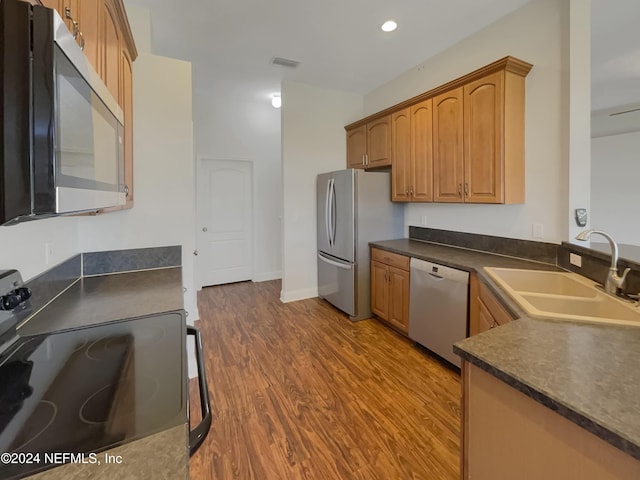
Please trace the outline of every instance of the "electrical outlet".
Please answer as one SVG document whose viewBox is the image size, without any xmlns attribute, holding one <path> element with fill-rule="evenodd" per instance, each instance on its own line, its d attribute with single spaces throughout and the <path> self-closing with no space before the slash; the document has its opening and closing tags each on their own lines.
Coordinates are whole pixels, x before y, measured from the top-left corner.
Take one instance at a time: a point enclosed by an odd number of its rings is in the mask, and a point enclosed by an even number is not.
<svg viewBox="0 0 640 480">
<path fill-rule="evenodd" d="M 570 262 L 571 264 L 580 268 L 582 267 L 582 257 L 579 255 L 572 253 L 570 253 Z"/>
<path fill-rule="evenodd" d="M 423 226 L 427 226 L 427 217 L 426 215 L 422 215 L 421 218 L 421 225 Z"/>
<path fill-rule="evenodd" d="M 539 239 L 543 239 L 544 237 L 544 228 L 543 224 L 538 223 L 534 223 L 532 227 L 532 234 L 533 238 Z"/>
</svg>

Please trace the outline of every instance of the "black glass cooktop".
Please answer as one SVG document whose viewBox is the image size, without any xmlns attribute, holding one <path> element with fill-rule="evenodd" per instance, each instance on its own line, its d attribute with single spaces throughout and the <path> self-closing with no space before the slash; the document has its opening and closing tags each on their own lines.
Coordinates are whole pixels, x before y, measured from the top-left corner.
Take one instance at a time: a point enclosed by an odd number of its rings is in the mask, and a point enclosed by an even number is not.
<svg viewBox="0 0 640 480">
<path fill-rule="evenodd" d="M 187 402 L 185 360 L 185 323 L 181 314 L 177 312 L 138 318 L 109 324 L 21 338 L 0 355 L 0 453 L 24 453 L 40 457 L 38 462 L 0 462 L 0 478 L 18 478 L 51 467 L 52 453 L 85 453 L 102 451 L 187 421 Z"/>
</svg>

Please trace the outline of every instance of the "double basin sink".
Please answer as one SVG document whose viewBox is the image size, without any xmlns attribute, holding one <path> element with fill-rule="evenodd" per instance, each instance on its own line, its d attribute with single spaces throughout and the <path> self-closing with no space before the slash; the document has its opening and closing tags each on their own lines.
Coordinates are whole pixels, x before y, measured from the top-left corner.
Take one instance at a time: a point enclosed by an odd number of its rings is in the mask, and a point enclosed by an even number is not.
<svg viewBox="0 0 640 480">
<path fill-rule="evenodd" d="M 560 319 L 583 322 L 635 325 L 640 326 L 640 310 L 635 303 L 616 298 L 606 293 L 592 281 L 575 273 L 484 267 L 486 272 L 501 287 L 532 317 Z"/>
</svg>

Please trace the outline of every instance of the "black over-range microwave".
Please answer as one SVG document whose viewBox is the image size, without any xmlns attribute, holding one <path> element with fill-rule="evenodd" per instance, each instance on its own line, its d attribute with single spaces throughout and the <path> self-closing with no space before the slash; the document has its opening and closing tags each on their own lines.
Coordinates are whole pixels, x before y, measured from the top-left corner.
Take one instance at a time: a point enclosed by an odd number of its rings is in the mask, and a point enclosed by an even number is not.
<svg viewBox="0 0 640 480">
<path fill-rule="evenodd" d="M 97 210 L 125 204 L 123 129 L 123 112 L 103 82 L 90 64 L 63 21 L 54 10 L 18 0 L 0 0 L 0 99 L 2 112 L 0 130 L 2 145 L 0 152 L 0 224 L 8 224 L 41 217 Z"/>
</svg>

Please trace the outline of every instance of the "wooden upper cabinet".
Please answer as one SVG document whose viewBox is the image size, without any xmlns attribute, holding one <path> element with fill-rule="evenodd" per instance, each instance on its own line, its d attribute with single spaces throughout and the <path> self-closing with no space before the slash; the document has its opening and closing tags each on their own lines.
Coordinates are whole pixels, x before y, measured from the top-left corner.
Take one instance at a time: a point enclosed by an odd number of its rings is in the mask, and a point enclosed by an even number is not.
<svg viewBox="0 0 640 480">
<path fill-rule="evenodd" d="M 464 86 L 464 159 L 465 169 L 464 182 L 465 202 L 478 203 L 502 203 L 504 198 L 503 193 L 503 151 L 504 97 L 503 72 L 498 72 Z"/>
<path fill-rule="evenodd" d="M 366 168 L 365 159 L 367 142 L 366 137 L 367 133 L 365 124 L 363 126 L 347 131 L 347 168 Z"/>
<path fill-rule="evenodd" d="M 391 117 L 392 149 L 391 155 L 392 157 L 392 201 L 411 201 L 411 109 L 407 108 L 395 113 Z"/>
<path fill-rule="evenodd" d="M 77 39 L 78 43 L 84 42 L 83 52 L 95 70 L 100 74 L 99 33 L 99 13 L 101 6 L 100 0 L 76 0 L 77 4 L 76 10 L 79 20 L 79 29 L 81 34 Z"/>
<path fill-rule="evenodd" d="M 120 94 L 120 80 L 121 52 L 120 35 L 115 7 L 109 1 L 105 1 L 102 5 L 101 20 L 101 39 L 100 43 L 102 48 L 101 57 L 101 69 L 100 74 L 108 89 L 122 107 L 122 100 Z"/>
<path fill-rule="evenodd" d="M 388 115 L 377 120 L 371 122 L 367 124 L 367 151 L 366 164 L 367 168 L 372 168 L 391 165 L 391 116 Z"/>
<path fill-rule="evenodd" d="M 345 127 L 348 136 L 357 131 L 366 144 L 365 161 L 357 164 L 358 169 L 389 165 L 387 155 L 391 156 L 392 184 L 392 200 L 405 202 L 484 203 L 525 203 L 524 121 L 525 117 L 525 78 L 533 65 L 511 57 L 506 57 L 457 79 Z M 409 141 L 409 162 L 406 158 L 406 141 Z M 351 159 L 351 147 L 348 154 L 349 166 L 355 165 Z M 390 155 L 385 147 L 389 137 Z M 364 126 L 367 130 L 363 136 L 360 131 Z M 407 110 L 410 119 L 406 123 Z M 386 136 L 389 129 L 392 137 Z"/>
<path fill-rule="evenodd" d="M 426 202 L 433 202 L 433 114 L 432 99 L 428 99 L 410 107 L 411 133 L 410 137 L 411 143 L 411 179 L 410 192 L 413 201 Z"/>
<path fill-rule="evenodd" d="M 434 97 L 433 102 L 433 143 L 434 161 L 433 165 L 434 185 L 434 202 L 463 202 L 464 165 L 463 142 L 463 87 L 455 89 Z"/>
<path fill-rule="evenodd" d="M 391 165 L 391 116 L 389 115 L 364 125 L 351 129 L 347 129 L 347 164 L 348 168 L 373 168 L 387 166 Z"/>
<path fill-rule="evenodd" d="M 132 208 L 134 199 L 133 166 L 133 82 L 132 59 L 127 48 L 122 50 L 121 77 L 122 107 L 124 116 L 124 158 L 125 176 L 126 208 Z"/>
</svg>

